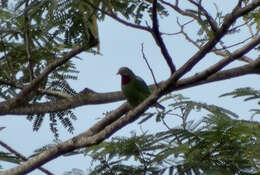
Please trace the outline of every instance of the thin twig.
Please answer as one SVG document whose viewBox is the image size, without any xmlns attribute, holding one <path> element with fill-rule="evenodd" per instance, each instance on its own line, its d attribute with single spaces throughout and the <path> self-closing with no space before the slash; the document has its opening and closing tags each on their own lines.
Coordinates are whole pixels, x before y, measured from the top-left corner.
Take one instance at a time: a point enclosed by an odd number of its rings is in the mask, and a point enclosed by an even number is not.
<svg viewBox="0 0 260 175">
<path fill-rule="evenodd" d="M 144 52 L 144 45 L 142 42 L 141 47 L 142 54 L 144 61 L 145 59 L 146 64 L 148 67 L 151 73 L 155 84 L 158 89 L 158 84 L 155 78 L 155 76 L 152 69 L 149 64 Z"/>
<path fill-rule="evenodd" d="M 18 152 L 2 141 L 0 139 L 0 145 L 10 152 L 24 161 L 27 161 L 28 160 L 25 156 Z M 48 175 L 55 175 L 52 173 L 48 170 L 44 168 L 40 167 L 38 169 L 44 173 Z"/>
<path fill-rule="evenodd" d="M 173 35 L 177 35 L 182 33 L 182 31 L 181 29 L 179 32 L 171 33 L 166 33 L 162 32 L 161 35 L 169 35 L 167 36 Z M 180 28 L 183 29 L 184 27 L 185 26 L 189 24 L 195 20 L 193 19 L 181 25 L 179 22 L 179 24 Z M 177 17 L 177 21 L 178 23 L 178 19 Z"/>
<path fill-rule="evenodd" d="M 228 31 L 232 24 L 240 17 L 246 14 L 255 9 L 260 5 L 260 1 L 254 1 L 247 6 L 243 8 L 237 8 L 233 9 L 231 13 L 225 16 L 222 26 L 219 29 L 217 33 L 215 33 L 215 35 L 195 54 L 180 68 L 178 70 L 171 79 L 174 82 L 179 79 L 192 69 L 193 67 L 205 57 L 205 55 L 209 53 L 216 45 L 225 35 Z"/>
<path fill-rule="evenodd" d="M 171 129 L 168 124 L 167 124 L 163 118 L 161 118 L 162 121 L 165 127 L 169 130 L 171 130 Z"/>
<path fill-rule="evenodd" d="M 63 98 L 70 98 L 73 96 L 69 94 L 64 92 L 54 90 L 44 89 L 39 88 L 39 89 L 36 90 L 38 93 L 52 96 Z M 0 84 L 3 85 L 9 86 L 15 88 L 19 89 L 23 89 L 24 87 L 24 85 L 19 84 L 19 85 L 14 82 L 5 80 L 0 80 Z"/>
<path fill-rule="evenodd" d="M 148 27 L 143 26 L 141 25 L 137 25 L 126 21 L 120 18 L 114 13 L 110 12 L 112 13 L 103 10 L 98 7 L 97 7 L 88 0 L 84 0 L 84 2 L 85 2 L 89 5 L 94 9 L 99 11 L 112 18 L 118 22 L 127 26 L 137 29 L 146 31 L 151 32 L 151 29 Z"/>
<path fill-rule="evenodd" d="M 169 3 L 164 1 L 165 0 L 160 0 L 162 3 L 174 9 L 174 10 L 182 15 L 187 16 L 192 18 L 200 23 L 201 19 L 193 13 L 191 12 L 181 10 L 178 6 L 177 0 L 175 5 L 173 5 Z M 184 32 L 184 25 L 181 25 L 177 18 L 177 24 L 180 26 L 181 30 L 180 32 L 173 33 L 176 34 L 182 34 L 185 38 L 185 39 L 191 43 L 196 47 L 199 49 L 201 49 L 201 45 L 200 47 L 195 41 L 190 38 L 188 34 Z M 230 29 L 229 29 L 227 33 L 229 33 L 236 30 L 241 27 L 245 25 L 247 25 L 248 21 L 244 21 L 246 22 L 242 24 L 237 26 Z M 216 55 L 227 56 L 225 52 L 218 50 L 220 49 L 212 49 L 212 50 Z M 251 58 L 244 56 L 239 59 L 241 61 L 243 61 L 249 63 L 253 61 Z M 210 18 L 208 13 L 200 7 L 202 7 L 202 6 L 194 1 L 192 0 L 188 0 L 197 6 L 201 9 L 207 14 L 208 18 Z M 240 2 L 239 1 L 236 7 L 238 10 L 241 6 Z M 209 35 L 210 30 L 205 29 L 207 34 Z M 238 42 L 237 44 L 235 44 L 228 47 L 232 47 L 239 44 Z M 244 42 L 243 40 L 241 43 Z M 257 36 L 256 34 L 255 36 Z"/>
<path fill-rule="evenodd" d="M 256 37 L 254 33 L 253 32 L 252 26 L 249 24 L 249 20 L 247 18 L 243 18 L 243 20 L 244 20 L 247 27 L 251 36 L 254 37 Z"/>
<path fill-rule="evenodd" d="M 230 33 L 234 32 L 240 28 L 247 25 L 247 22 L 246 21 L 245 23 L 238 25 L 232 28 L 227 32 Z"/>
<path fill-rule="evenodd" d="M 217 49 L 217 48 L 212 49 L 213 52 L 217 55 L 226 56 L 230 56 L 232 54 L 228 49 L 228 48 L 232 48 L 233 47 L 244 43 L 250 39 L 252 39 L 251 35 L 249 38 L 247 38 L 244 40 L 240 42 L 229 46 L 225 46 L 223 42 L 221 40 L 219 43 L 222 47 L 221 49 Z M 254 60 L 246 56 L 242 56 L 242 57 L 238 59 L 238 60 L 248 63 L 254 62 L 252 61 Z M 222 50 L 224 51 L 221 51 Z"/>
<path fill-rule="evenodd" d="M 160 48 L 163 55 L 166 60 L 166 61 L 170 68 L 172 73 L 173 73 L 177 70 L 176 69 L 169 54 L 163 41 L 161 37 L 161 35 L 158 28 L 157 9 L 156 10 L 157 4 L 157 0 L 153 1 L 153 28 L 151 29 L 150 27 L 139 25 L 134 24 L 126 21 L 120 18 L 115 14 L 114 13 L 110 13 L 101 9 L 97 7 L 93 4 L 87 0 L 83 0 L 94 9 L 95 9 L 103 13 L 112 18 L 120 23 L 133 28 L 146 31 L 152 33 L 153 36 L 156 42 Z"/>
<path fill-rule="evenodd" d="M 193 18 L 194 19 L 199 20 L 198 17 L 199 16 L 197 16 L 193 13 L 186 11 L 183 10 L 178 7 L 178 1 L 176 0 L 176 1 L 175 5 L 171 4 L 170 3 L 163 0 L 160 0 L 160 2 L 167 6 L 171 8 L 175 11 L 181 15 Z"/>
<path fill-rule="evenodd" d="M 251 36 L 239 42 L 228 46 L 224 46 L 223 43 L 221 43 L 222 47 L 221 49 L 214 49 L 217 51 L 221 50 L 225 50 L 229 48 L 230 48 L 243 44 L 254 37 Z"/>
<path fill-rule="evenodd" d="M 184 32 L 184 28 L 185 24 L 180 24 L 179 20 L 178 19 L 177 17 L 177 23 L 180 28 L 180 31 L 183 36 L 184 36 L 187 41 L 191 43 L 196 47 L 199 49 L 200 49 L 200 47 L 195 41 L 190 38 L 188 34 Z M 194 20 L 189 21 L 191 22 Z"/>
</svg>

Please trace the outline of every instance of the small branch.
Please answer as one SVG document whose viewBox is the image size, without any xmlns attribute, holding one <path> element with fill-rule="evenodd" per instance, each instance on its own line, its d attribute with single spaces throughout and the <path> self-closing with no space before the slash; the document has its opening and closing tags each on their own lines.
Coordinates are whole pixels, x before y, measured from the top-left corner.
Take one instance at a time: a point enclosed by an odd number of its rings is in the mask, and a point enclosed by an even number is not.
<svg viewBox="0 0 260 175">
<path fill-rule="evenodd" d="M 228 56 L 217 63 L 213 65 L 201 72 L 196 74 L 197 75 L 192 76 L 187 79 L 185 79 L 186 82 L 188 79 L 192 81 L 196 84 L 202 84 L 210 82 L 214 79 L 214 81 L 217 81 L 225 79 L 230 76 L 230 78 L 240 75 L 240 76 L 245 74 L 254 73 L 258 71 L 259 73 L 260 71 L 260 58 L 244 66 L 226 70 L 221 72 L 219 71 L 235 60 L 240 58 L 251 50 L 255 47 L 260 44 L 260 36 L 257 37 L 243 47 L 239 49 L 238 49 Z M 181 81 L 184 81 L 184 79 L 178 82 L 178 84 L 182 84 Z M 190 83 L 194 85 L 191 81 Z"/>
<path fill-rule="evenodd" d="M 151 29 L 148 27 L 143 26 L 134 24 L 126 21 L 118 17 L 115 13 L 111 13 L 112 11 L 110 8 L 110 13 L 101 9 L 97 7 L 88 0 L 84 0 L 84 2 L 91 6 L 92 8 L 101 12 L 112 18 L 118 22 L 129 27 L 131 27 L 137 29 L 146 31 L 151 32 Z"/>
<path fill-rule="evenodd" d="M 163 0 L 160 0 L 160 2 L 171 8 L 175 11 L 181 15 L 185 16 L 190 17 L 198 21 L 199 20 L 198 16 L 194 15 L 195 14 L 187 11 L 185 11 L 183 10 L 178 7 L 178 1 L 176 1 L 175 5 L 170 4 L 170 3 Z"/>
<path fill-rule="evenodd" d="M 104 104 L 119 101 L 124 99 L 124 97 L 120 91 L 105 93 L 101 93 L 95 92 L 89 89 L 85 88 L 84 90 L 80 92 L 76 95 L 69 98 L 64 99 L 60 99 L 56 101 L 39 103 L 29 104 L 25 104 L 22 106 L 16 107 L 12 109 L 5 109 L 1 108 L 0 112 L 0 116 L 3 115 L 1 116 L 8 114 L 18 115 L 39 114 L 43 114 L 52 112 L 63 111 L 63 110 L 75 108 L 80 106 L 98 104 Z"/>
<path fill-rule="evenodd" d="M 18 152 L 2 141 L 0 139 L 0 145 L 10 152 L 11 153 L 18 157 L 24 161 L 27 161 L 28 160 L 25 156 Z M 48 170 L 44 168 L 40 167 L 38 169 L 44 173 L 48 175 L 55 175 L 52 173 Z"/>
<path fill-rule="evenodd" d="M 108 115 L 89 129 L 83 133 L 75 137 L 57 145 L 47 150 L 25 162 L 21 165 L 17 167 L 13 168 L 2 173 L 2 175 L 18 175 L 27 173 L 35 169 L 35 168 L 64 154 L 78 148 L 85 147 L 97 144 L 101 142 L 123 127 L 131 123 L 137 119 L 141 114 L 161 96 L 167 92 L 167 90 L 173 89 L 178 87 L 177 84 L 172 85 L 172 80 L 170 79 L 165 82 L 161 88 L 155 91 L 143 102 L 134 109 L 130 111 L 130 106 L 126 104 L 122 105 L 117 109 Z M 214 75 L 210 76 L 210 74 L 197 74 L 191 77 L 184 80 L 180 80 L 179 85 L 182 83 L 186 83 L 187 86 L 197 83 L 203 83 L 212 81 L 217 80 L 225 79 L 243 74 L 253 73 L 257 68 L 260 73 L 260 58 L 254 62 L 254 63 L 224 71 L 217 73 Z M 124 117 L 120 117 L 128 111 L 129 111 Z M 193 81 L 196 80 L 203 80 L 201 81 Z M 175 76 L 173 74 L 171 78 Z"/>
<path fill-rule="evenodd" d="M 31 44 L 30 31 L 30 27 L 29 20 L 27 12 L 28 12 L 28 8 L 29 0 L 26 0 L 25 4 L 24 21 L 25 24 L 24 41 L 25 44 L 27 57 L 29 65 L 27 66 L 29 66 L 29 70 L 30 80 L 31 82 L 34 78 L 33 67 L 33 62 L 31 54 Z"/>
<path fill-rule="evenodd" d="M 153 25 L 152 30 L 153 31 L 152 34 L 156 42 L 156 43 L 159 47 L 160 48 L 163 55 L 170 69 L 172 74 L 176 71 L 176 68 L 172 60 L 171 56 L 170 56 L 163 40 L 159 31 L 159 27 L 157 15 L 157 0 L 153 0 L 152 17 L 152 21 Z"/>
<path fill-rule="evenodd" d="M 217 51 L 223 50 L 227 51 L 227 49 L 240 45 L 246 42 L 251 39 L 253 38 L 251 36 L 239 42 L 228 46 L 224 46 L 223 43 L 221 43 L 222 47 L 221 49 L 214 49 Z"/>
<path fill-rule="evenodd" d="M 255 35 L 253 31 L 252 27 L 249 22 L 249 19 L 245 18 L 242 19 L 245 21 L 245 25 L 247 26 L 249 32 L 252 37 L 255 37 Z"/>
<path fill-rule="evenodd" d="M 169 130 L 171 130 L 171 129 L 167 123 L 165 122 L 164 118 L 161 118 L 162 121 L 164 126 Z"/>
<path fill-rule="evenodd" d="M 163 92 L 166 94 L 174 90 L 174 91 L 210 82 L 241 76 L 246 74 L 255 73 L 259 73 L 260 68 L 255 68 L 259 65 L 260 59 L 252 62 L 244 66 L 238 67 L 233 70 L 240 71 L 234 74 L 231 69 L 226 71 L 218 72 L 233 61 L 240 58 L 259 44 L 260 44 L 260 36 L 257 37 L 243 47 L 235 51 L 228 56 L 209 68 L 193 76 L 180 80 L 176 82 L 176 78 L 180 74 L 174 74 L 166 81 L 159 83 L 160 89 L 164 89 L 168 81 L 171 85 L 166 87 L 169 88 Z M 118 101 L 124 99 L 121 92 L 103 93 L 97 93 L 87 89 L 74 96 L 68 99 L 59 100 L 54 102 L 41 103 L 37 104 L 31 104 L 25 105 L 21 107 L 17 107 L 14 109 L 4 110 L 0 110 L 0 115 L 13 114 L 19 115 L 32 114 L 41 114 L 49 112 L 55 112 L 68 109 L 74 108 L 85 105 L 90 104 L 101 104 L 113 102 Z M 210 77 L 214 74 L 216 74 L 214 78 Z"/>
<path fill-rule="evenodd" d="M 46 89 L 42 89 L 41 88 L 37 89 L 37 92 L 41 93 L 39 94 L 51 95 L 49 96 L 54 96 L 62 98 L 68 98 L 73 97 L 69 94 L 64 92 L 51 90 Z M 15 88 L 19 89 L 23 89 L 24 87 L 24 85 L 18 85 L 14 82 L 4 80 L 0 80 L 0 84 L 3 85 L 9 86 Z"/>
<path fill-rule="evenodd" d="M 107 12 L 97 7 L 87 0 L 84 0 L 84 2 L 85 2 L 91 6 L 92 8 L 97 10 L 103 13 L 112 18 L 120 23 L 130 27 L 135 28 L 141 30 L 147 31 L 153 34 L 153 38 L 154 37 L 157 44 L 161 49 L 161 51 L 166 61 L 170 68 L 172 73 L 176 71 L 176 69 L 168 52 L 164 43 L 162 39 L 158 28 L 157 11 L 155 6 L 157 6 L 157 0 L 153 1 L 153 25 L 154 23 L 152 31 L 149 27 L 134 24 L 123 20 L 120 18 L 115 14 Z"/>
<path fill-rule="evenodd" d="M 194 20 L 193 19 L 183 24 L 180 24 L 178 19 L 177 17 L 177 22 L 181 29 L 179 32 L 171 33 L 160 33 L 163 35 L 168 35 L 168 36 L 172 35 L 176 35 L 181 34 L 184 28 L 184 26 L 185 26 L 193 22 Z"/>
<path fill-rule="evenodd" d="M 69 52 L 64 58 L 56 59 L 55 60 L 55 61 L 49 64 L 42 72 L 39 76 L 30 83 L 30 85 L 24 87 L 23 89 L 18 95 L 11 99 L 0 103 L 0 111 L 7 111 L 15 107 L 20 104 L 24 104 L 28 99 L 29 95 L 30 94 L 36 90 L 41 81 L 47 77 L 49 73 L 56 69 L 57 67 L 62 65 L 70 59 L 80 53 L 86 49 L 85 46 L 81 46 Z"/>
<path fill-rule="evenodd" d="M 143 57 L 144 61 L 145 59 L 146 64 L 148 67 L 151 73 L 155 84 L 158 89 L 158 85 L 157 82 L 155 78 L 155 76 L 152 69 L 149 64 L 146 57 L 144 51 L 144 47 L 142 42 L 141 47 L 141 49 Z"/>
<path fill-rule="evenodd" d="M 203 12 L 203 13 L 207 19 L 207 20 L 209 23 L 213 32 L 216 33 L 218 31 L 218 27 L 215 21 L 212 17 L 207 11 L 201 4 L 196 2 L 192 0 L 188 0 L 188 1 L 196 6 L 197 6 L 198 9 Z"/>
<path fill-rule="evenodd" d="M 174 90 L 178 90 L 214 81 L 217 81 L 234 77 L 241 76 L 245 74 L 254 73 L 257 71 L 255 67 L 259 65 L 259 60 L 254 61 L 244 66 L 239 67 L 233 70 L 239 70 L 242 72 L 236 72 L 236 74 L 232 74 L 232 72 L 227 72 L 230 70 L 219 72 L 215 77 L 217 78 L 207 79 L 217 72 L 222 69 L 233 61 L 240 58 L 259 44 L 260 44 L 260 36 L 257 37 L 243 47 L 235 51 L 228 56 L 204 71 L 198 73 L 194 76 L 192 76 L 183 80 L 176 81 L 177 72 L 170 77 L 167 81 L 159 83 L 160 89 L 164 89 L 168 81 L 172 86 L 167 86 L 168 89 L 164 91 L 164 94 L 168 93 Z M 0 115 L 13 114 L 19 115 L 32 114 L 42 114 L 48 112 L 52 112 L 64 110 L 78 107 L 83 105 L 92 104 L 101 104 L 113 102 L 118 101 L 123 99 L 123 95 L 119 92 L 107 93 L 97 93 L 87 89 L 86 89 L 75 96 L 68 99 L 59 100 L 54 102 L 24 105 L 24 106 L 10 110 L 0 110 Z M 183 85 L 183 81 L 186 83 Z"/>
<path fill-rule="evenodd" d="M 193 20 L 186 22 L 188 23 L 180 24 L 180 23 L 177 17 L 177 23 L 180 28 L 181 28 L 180 32 L 177 32 L 183 35 L 185 39 L 196 47 L 196 48 L 201 49 L 201 46 L 197 44 L 197 42 L 190 38 L 190 37 L 184 30 L 184 26 L 189 23 L 193 21 Z M 230 48 L 236 46 L 240 44 L 242 44 L 252 38 L 253 37 L 250 37 L 238 43 L 228 46 L 224 47 L 221 49 L 217 49 L 215 48 L 211 50 L 217 55 L 224 56 L 228 56 L 226 52 L 221 50 L 226 48 Z M 249 63 L 251 63 L 253 60 L 251 58 L 244 56 L 243 56 L 237 60 L 243 61 Z M 243 25 L 245 25 L 244 23 Z"/>
<path fill-rule="evenodd" d="M 246 56 L 242 56 L 242 57 L 238 59 L 238 60 L 248 63 L 252 63 L 254 60 Z M 215 49 L 213 49 L 213 52 L 217 55 L 225 57 L 228 56 L 224 51 L 220 51 Z"/>
<path fill-rule="evenodd" d="M 181 25 L 177 17 L 177 23 L 180 28 L 180 33 L 184 36 L 187 41 L 191 43 L 196 47 L 199 49 L 201 48 L 195 41 L 190 38 L 188 34 L 184 32 L 184 28 L 185 24 L 183 24 Z M 189 21 L 191 22 L 194 20 Z"/>
<path fill-rule="evenodd" d="M 175 73 L 174 77 L 172 77 L 173 80 L 171 81 L 175 81 L 179 79 L 193 68 L 197 63 L 203 59 L 205 55 L 209 53 L 228 31 L 229 27 L 240 17 L 244 15 L 258 7 L 260 5 L 260 1 L 253 1 L 252 3 L 248 4 L 249 5 L 243 8 L 237 8 L 233 9 L 233 11 L 224 18 L 224 21 L 222 25 L 219 29 L 217 33 L 215 33 L 214 37 L 211 39 L 195 54 Z"/>
</svg>

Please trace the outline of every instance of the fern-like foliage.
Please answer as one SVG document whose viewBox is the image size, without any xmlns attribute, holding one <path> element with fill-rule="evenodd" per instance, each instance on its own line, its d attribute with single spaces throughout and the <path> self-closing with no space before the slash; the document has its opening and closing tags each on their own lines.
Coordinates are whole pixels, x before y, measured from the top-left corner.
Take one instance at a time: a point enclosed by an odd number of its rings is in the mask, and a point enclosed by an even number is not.
<svg viewBox="0 0 260 175">
<path fill-rule="evenodd" d="M 130 19 L 137 24 L 141 23 L 144 16 L 150 15 L 152 6 L 151 1 L 137 0 L 126 0 L 120 1 L 108 0 L 90 0 L 86 1 L 76 0 L 32 0 L 30 1 L 23 0 L 14 2 L 8 1 L 1 5 L 0 15 L 0 99 L 7 100 L 16 96 L 24 86 L 28 85 L 31 81 L 41 73 L 47 65 L 58 59 L 62 58 L 67 52 L 78 46 L 85 46 L 86 51 L 93 53 L 99 53 L 98 20 L 103 20 L 105 17 L 105 12 L 116 14 L 120 14 L 128 20 Z M 27 103 L 34 103 L 54 101 L 65 97 L 54 94 L 65 94 L 65 96 L 72 96 L 78 93 L 70 85 L 68 80 L 76 80 L 79 72 L 72 61 L 68 61 L 50 74 L 42 81 L 39 87 L 40 91 L 35 91 Z M 50 128 L 56 138 L 58 137 L 58 121 L 71 133 L 74 129 L 72 122 L 76 117 L 71 110 L 67 110 L 49 114 Z M 26 118 L 33 122 L 33 130 L 38 131 L 46 117 L 42 114 L 40 115 L 31 115 Z M 160 3 L 157 10 L 160 15 L 167 15 L 167 12 Z M 46 93 L 51 91 L 56 93 Z"/>
<path fill-rule="evenodd" d="M 7 100 L 16 96 L 22 88 L 30 83 L 33 78 L 38 76 L 45 68 L 49 64 L 54 61 L 63 57 L 65 53 L 72 49 L 76 46 L 81 45 L 86 46 L 86 51 L 90 51 L 98 46 L 98 37 L 96 25 L 97 20 L 95 17 L 97 13 L 86 13 L 79 3 L 74 1 L 54 0 L 45 0 L 41 1 L 35 0 L 31 1 L 25 9 L 26 1 L 22 1 L 15 2 L 15 8 L 9 8 L 8 5 L 4 8 L 0 10 L 0 26 L 1 30 L 0 37 L 0 98 Z M 55 101 L 64 97 L 56 95 L 52 93 L 45 93 L 45 91 L 54 92 L 72 96 L 78 93 L 69 85 L 69 80 L 77 80 L 77 75 L 79 72 L 72 61 L 68 61 L 50 74 L 41 83 L 39 87 L 42 91 L 36 91 L 27 103 L 37 103 L 47 101 Z M 76 119 L 75 114 L 70 110 L 65 111 L 60 111 L 56 113 L 49 114 L 50 128 L 56 138 L 58 137 L 58 129 L 57 121 L 61 123 L 69 132 L 73 132 L 74 128 L 71 121 Z M 39 115 L 31 115 L 26 118 L 33 122 L 33 130 L 38 131 L 43 122 L 47 117 L 43 114 Z M 28 46 L 30 49 L 31 60 L 28 59 Z M 29 32 L 29 38 L 26 42 L 25 33 Z"/>
<path fill-rule="evenodd" d="M 256 30 L 259 30 L 260 28 L 260 8 L 258 8 L 253 11 L 244 16 L 244 18 L 253 23 L 257 25 L 255 25 Z M 255 48 L 259 50 L 260 48 L 258 45 L 257 47 Z"/>
<path fill-rule="evenodd" d="M 255 90 L 249 87 L 244 87 L 246 88 L 239 88 L 234 90 L 234 91 L 222 94 L 221 96 L 220 94 L 220 97 L 231 96 L 234 98 L 243 97 L 247 97 L 243 100 L 246 101 L 258 99 L 260 98 L 260 92 L 259 90 Z M 260 101 L 257 103 L 260 104 Z"/>
<path fill-rule="evenodd" d="M 22 162 L 21 158 L 18 157 L 10 153 L 0 151 L 0 161 L 5 162 L 18 164 Z M 0 169 L 2 168 L 0 163 Z"/>
<path fill-rule="evenodd" d="M 93 170 L 91 174 L 141 174 L 154 174 L 158 175 L 167 174 L 225 174 L 255 174 L 259 173 L 259 163 L 260 155 L 258 154 L 259 150 L 260 129 L 259 128 L 260 124 L 254 122 L 240 121 L 232 119 L 227 116 L 218 114 L 205 117 L 201 124 L 206 126 L 202 129 L 198 127 L 194 131 L 183 129 L 173 129 L 163 132 L 159 132 L 154 135 L 149 135 L 133 136 L 129 138 L 114 138 L 109 142 L 104 142 L 99 145 L 89 148 L 85 151 L 96 161 L 101 161 Z"/>
<path fill-rule="evenodd" d="M 1 151 L 0 152 L 0 164 L 2 160 L 2 162 L 5 162 L 18 164 L 22 162 L 22 159 L 19 157 L 18 157 L 12 153 Z M 0 127 L 0 131 L 6 128 L 4 127 Z M 0 165 L 0 169 L 2 169 L 1 163 Z M 1 146 L 3 146 L 2 144 L 1 142 Z"/>
<path fill-rule="evenodd" d="M 161 114 L 161 118 L 157 122 L 161 121 L 172 115 L 172 111 L 180 111 L 180 114 L 174 116 L 182 119 L 182 125 L 152 134 L 145 133 L 139 136 L 134 134 L 130 137 L 114 137 L 109 141 L 103 142 L 98 145 L 86 148 L 86 154 L 92 157 L 97 164 L 92 170 L 90 174 L 98 174 L 102 175 L 113 174 L 122 174 L 129 175 L 134 173 L 138 175 L 145 174 L 162 175 L 167 174 L 171 175 L 176 174 L 181 174 L 185 175 L 194 174 L 256 174 L 260 173 L 259 167 L 260 163 L 259 145 L 260 137 L 260 123 L 251 121 L 237 120 L 239 116 L 231 111 L 224 108 L 199 102 L 193 101 L 181 95 L 169 95 L 162 100 L 168 102 L 173 100 L 174 103 L 169 102 L 169 110 Z M 201 111 L 208 112 L 204 117 L 198 116 L 202 120 L 190 120 L 189 118 L 197 113 L 191 111 Z M 151 113 L 148 115 L 157 116 Z"/>
<path fill-rule="evenodd" d="M 244 87 L 246 88 L 239 88 L 234 90 L 234 91 L 222 94 L 220 97 L 231 96 L 234 98 L 242 97 L 243 98 L 244 96 L 244 101 L 259 100 L 260 98 L 260 91 L 249 87 Z M 252 118 L 253 117 L 260 114 L 260 109 L 252 109 L 249 111 L 253 112 L 252 114 Z M 260 105 L 260 101 L 258 101 L 258 105 Z"/>
<path fill-rule="evenodd" d="M 151 16 L 152 8 L 152 1 L 148 0 L 125 0 L 121 1 L 115 0 L 111 0 L 111 5 L 115 11 L 116 12 L 120 12 L 124 17 L 128 19 L 132 17 L 133 18 L 135 23 L 138 24 L 139 24 L 143 21 L 143 17 L 148 14 L 149 15 Z M 157 10 L 158 8 L 159 15 L 163 16 L 167 16 L 169 14 L 161 4 L 158 4 Z M 104 0 L 103 3 L 105 2 Z"/>
<path fill-rule="evenodd" d="M 214 105 L 210 105 L 208 104 L 190 100 L 188 97 L 184 97 L 183 95 L 179 94 L 171 95 L 173 94 L 169 94 L 159 101 L 168 103 L 169 108 L 163 111 L 152 112 L 146 113 L 143 114 L 144 118 L 138 123 L 141 124 L 154 116 L 155 116 L 156 123 L 157 122 L 161 122 L 165 117 L 170 116 L 174 116 L 182 119 L 184 125 L 189 124 L 188 119 L 192 112 L 196 111 L 199 112 L 203 110 L 213 114 L 217 114 L 218 113 L 227 115 L 230 117 L 238 118 L 239 116 L 235 113 L 225 108 L 218 106 Z M 179 111 L 180 113 L 181 114 L 173 113 L 173 111 L 174 111 Z M 185 128 L 187 126 L 181 126 Z"/>
<path fill-rule="evenodd" d="M 86 173 L 82 170 L 77 168 L 73 168 L 71 171 L 67 171 L 62 174 L 65 175 L 87 175 L 87 173 Z"/>
</svg>

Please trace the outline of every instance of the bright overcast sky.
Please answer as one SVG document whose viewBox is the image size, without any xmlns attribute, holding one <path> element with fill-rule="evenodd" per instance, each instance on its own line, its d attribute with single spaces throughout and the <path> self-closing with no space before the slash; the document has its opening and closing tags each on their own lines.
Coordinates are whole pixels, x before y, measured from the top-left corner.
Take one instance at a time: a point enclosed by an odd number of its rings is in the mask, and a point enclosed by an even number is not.
<svg viewBox="0 0 260 175">
<path fill-rule="evenodd" d="M 108 18 L 105 21 L 99 24 L 101 51 L 102 55 L 99 56 L 90 54 L 81 54 L 82 60 L 77 60 L 76 64 L 80 70 L 79 79 L 72 82 L 72 87 L 79 91 L 87 87 L 99 92 L 107 92 L 120 90 L 120 77 L 115 74 L 120 66 L 128 66 L 138 75 L 142 77 L 149 84 L 153 83 L 152 77 L 142 57 L 141 48 L 141 43 L 144 43 L 144 51 L 155 74 L 157 81 L 165 80 L 169 75 L 169 69 L 161 55 L 160 51 L 153 40 L 150 34 L 134 29 L 130 29 Z M 247 119 L 251 116 L 248 110 L 253 103 L 245 103 L 240 99 L 233 99 L 228 97 L 222 98 L 217 97 L 223 93 L 228 92 L 238 87 L 245 87 L 250 86 L 258 89 L 257 83 L 259 84 L 260 80 L 259 76 L 248 76 L 239 78 L 201 86 L 176 92 L 177 93 L 182 93 L 194 100 L 222 106 L 232 110 Z M 1 116 L 0 125 L 7 127 L 0 134 L 1 139 L 19 152 L 27 156 L 31 155 L 33 150 L 52 142 L 54 138 L 49 129 L 49 121 L 46 119 L 39 132 L 32 132 L 32 123 L 26 120 L 24 116 Z M 86 130 L 104 116 L 103 113 L 114 109 L 119 106 L 122 102 L 112 104 L 91 106 L 84 106 L 74 110 L 78 120 L 73 123 L 76 130 L 73 135 L 69 134 L 62 126 L 59 127 L 60 139 L 64 141 Z M 196 49 L 181 36 L 168 36 L 164 37 L 166 43 L 174 62 L 178 68 L 196 52 Z M 43 166 L 55 174 L 61 174 L 74 168 L 85 170 L 90 166 L 90 158 L 81 156 L 61 157 Z M 168 19 L 164 18 L 165 22 L 161 20 L 161 31 L 166 32 L 178 32 L 179 28 L 175 23 L 176 19 L 176 15 L 172 14 Z M 140 127 L 137 123 L 133 123 L 119 131 L 114 135 L 121 136 L 129 136 L 131 131 L 135 131 L 140 134 Z M 192 73 L 201 70 L 205 67 L 217 61 L 219 57 L 210 54 Z M 153 125 L 153 130 L 166 129 L 159 123 L 155 123 L 153 119 L 142 125 L 142 130 L 152 132 L 149 126 Z M 222 0 L 215 0 L 219 6 L 219 10 L 223 8 L 230 10 L 233 6 L 232 1 Z M 197 28 L 187 27 L 187 32 L 192 32 L 196 33 Z M 42 174 L 40 171 L 34 171 L 29 175 L 37 175 Z M 215 7 L 211 5 L 211 12 L 215 13 Z M 11 164 L 1 164 L 5 167 L 14 166 Z M 180 19 L 181 24 L 187 22 L 187 20 Z M 197 113 L 194 119 L 202 115 Z M 0 151 L 4 151 L 1 147 Z M 206 1 L 211 3 L 213 1 Z"/>
</svg>

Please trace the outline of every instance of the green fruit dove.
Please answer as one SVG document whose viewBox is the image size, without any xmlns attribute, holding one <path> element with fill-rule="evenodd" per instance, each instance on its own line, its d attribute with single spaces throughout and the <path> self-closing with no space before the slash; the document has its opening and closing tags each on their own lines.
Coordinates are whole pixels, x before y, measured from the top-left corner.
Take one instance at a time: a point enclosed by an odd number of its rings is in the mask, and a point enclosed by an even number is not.
<svg viewBox="0 0 260 175">
<path fill-rule="evenodd" d="M 117 74 L 121 75 L 121 87 L 123 95 L 124 95 L 131 106 L 135 107 L 147 98 L 151 93 L 148 86 L 147 85 L 143 79 L 135 75 L 129 68 L 125 67 L 121 67 L 118 72 Z M 154 106 L 164 109 L 164 107 L 158 103 L 157 102 Z"/>
</svg>

